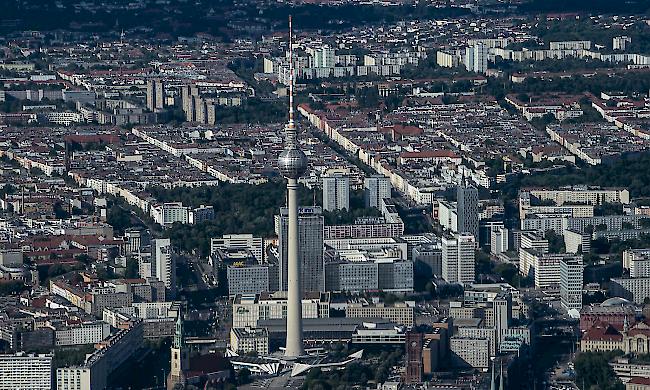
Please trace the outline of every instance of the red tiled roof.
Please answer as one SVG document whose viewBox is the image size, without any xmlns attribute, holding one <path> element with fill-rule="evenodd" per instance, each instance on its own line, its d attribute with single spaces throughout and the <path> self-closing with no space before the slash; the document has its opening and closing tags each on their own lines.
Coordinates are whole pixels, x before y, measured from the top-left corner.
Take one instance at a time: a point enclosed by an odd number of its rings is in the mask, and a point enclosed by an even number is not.
<svg viewBox="0 0 650 390">
<path fill-rule="evenodd" d="M 628 383 L 634 384 L 645 385 L 650 386 L 650 378 L 642 377 L 632 377 Z"/>
<path fill-rule="evenodd" d="M 419 135 L 423 133 L 422 129 L 416 126 L 407 126 L 399 124 L 397 124 L 390 126 L 384 126 L 380 131 L 384 133 L 391 132 L 402 135 Z"/>
<path fill-rule="evenodd" d="M 605 325 L 598 324 L 587 330 L 583 336 L 583 340 L 601 340 L 618 341 L 622 341 L 623 335 L 615 328 L 609 324 Z"/>
</svg>

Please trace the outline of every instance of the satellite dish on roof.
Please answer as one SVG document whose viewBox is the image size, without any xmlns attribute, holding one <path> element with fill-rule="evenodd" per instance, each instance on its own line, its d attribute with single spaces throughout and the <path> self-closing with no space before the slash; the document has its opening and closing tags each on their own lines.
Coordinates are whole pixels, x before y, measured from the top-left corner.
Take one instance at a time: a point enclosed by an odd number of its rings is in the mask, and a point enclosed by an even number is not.
<svg viewBox="0 0 650 390">
<path fill-rule="evenodd" d="M 568 311 L 568 314 L 571 318 L 578 319 L 580 318 L 580 314 L 578 310 L 574 308 Z"/>
</svg>

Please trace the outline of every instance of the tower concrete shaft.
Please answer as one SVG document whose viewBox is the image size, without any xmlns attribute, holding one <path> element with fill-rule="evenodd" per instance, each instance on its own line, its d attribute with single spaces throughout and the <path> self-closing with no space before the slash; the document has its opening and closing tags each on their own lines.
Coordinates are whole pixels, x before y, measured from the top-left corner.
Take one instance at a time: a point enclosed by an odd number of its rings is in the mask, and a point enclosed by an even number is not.
<svg viewBox="0 0 650 390">
<path fill-rule="evenodd" d="M 288 211 L 289 215 L 288 232 L 288 283 L 287 288 L 288 292 L 287 307 L 287 331 L 285 355 L 288 357 L 296 357 L 304 355 L 303 338 L 302 311 L 302 305 L 301 266 L 299 256 L 299 249 L 297 185 L 297 179 L 292 178 L 288 178 Z"/>
</svg>

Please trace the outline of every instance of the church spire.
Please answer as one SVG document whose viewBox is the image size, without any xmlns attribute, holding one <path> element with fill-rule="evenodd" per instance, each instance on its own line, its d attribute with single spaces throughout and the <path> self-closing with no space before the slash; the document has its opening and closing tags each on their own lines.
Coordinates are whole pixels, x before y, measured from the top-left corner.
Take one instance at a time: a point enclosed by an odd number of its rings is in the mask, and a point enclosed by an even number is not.
<svg viewBox="0 0 650 390">
<path fill-rule="evenodd" d="M 495 375 L 495 364 L 494 360 L 492 364 L 491 375 L 491 381 L 490 390 L 496 390 Z"/>
<path fill-rule="evenodd" d="M 500 365 L 499 383 L 499 390 L 504 390 L 504 385 L 503 368 L 503 363 L 501 360 Z"/>
<path fill-rule="evenodd" d="M 179 312 L 175 326 L 175 332 L 173 340 L 173 347 L 177 349 L 181 349 L 185 347 L 183 332 L 183 323 L 182 314 L 183 313 Z"/>
</svg>

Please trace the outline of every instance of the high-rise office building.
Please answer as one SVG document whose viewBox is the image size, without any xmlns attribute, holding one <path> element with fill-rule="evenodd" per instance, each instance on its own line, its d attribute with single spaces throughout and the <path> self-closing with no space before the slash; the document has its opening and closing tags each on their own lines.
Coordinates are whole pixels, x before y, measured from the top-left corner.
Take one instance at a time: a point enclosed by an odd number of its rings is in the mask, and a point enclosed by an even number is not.
<svg viewBox="0 0 650 390">
<path fill-rule="evenodd" d="M 391 198 L 391 183 L 389 178 L 379 175 L 364 178 L 364 190 L 365 206 L 368 207 L 380 208 L 382 199 Z"/>
<path fill-rule="evenodd" d="M 147 89 L 146 93 L 147 107 L 151 112 L 164 108 L 164 85 L 162 81 L 157 79 L 147 80 Z"/>
<path fill-rule="evenodd" d="M 341 174 L 335 174 L 323 177 L 323 209 L 326 211 L 342 210 L 344 209 L 349 210 L 349 201 L 350 197 L 349 192 L 350 186 L 349 177 Z"/>
<path fill-rule="evenodd" d="M 504 338 L 509 326 L 510 319 L 512 318 L 512 298 L 511 294 L 505 293 L 501 293 L 495 297 L 492 303 L 493 316 L 494 320 L 494 325 L 496 332 L 499 345 Z"/>
<path fill-rule="evenodd" d="M 479 200 L 478 191 L 476 187 L 464 183 L 457 188 L 457 229 L 459 233 L 468 233 L 474 236 L 475 240 L 478 241 L 479 237 L 479 214 L 478 210 Z"/>
<path fill-rule="evenodd" d="M 300 246 L 298 256 L 301 267 L 302 287 L 302 292 L 320 291 L 324 291 L 324 273 L 323 238 L 324 220 L 320 207 L 301 207 L 298 212 L 299 213 L 298 224 L 298 235 Z M 287 291 L 288 263 L 288 253 L 289 239 L 288 235 L 289 223 L 288 208 L 281 208 L 279 216 L 276 216 L 276 226 L 279 244 L 278 251 L 280 256 L 279 279 L 280 291 Z"/>
<path fill-rule="evenodd" d="M 165 285 L 166 289 L 173 295 L 176 287 L 176 264 L 175 257 L 172 252 L 170 239 L 156 239 L 152 241 L 152 246 L 154 258 L 152 262 L 153 267 L 152 274 Z"/>
<path fill-rule="evenodd" d="M 443 236 L 442 241 L 442 276 L 448 283 L 473 283 L 475 278 L 475 254 L 476 242 L 473 235 L 465 233 L 459 233 L 452 236 Z"/>
<path fill-rule="evenodd" d="M 560 294 L 562 306 L 567 310 L 573 309 L 580 310 L 582 307 L 583 271 L 583 263 L 581 257 L 568 257 L 560 260 Z"/>
</svg>

